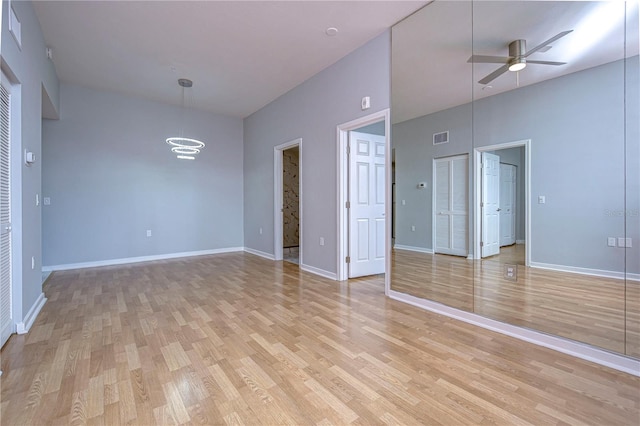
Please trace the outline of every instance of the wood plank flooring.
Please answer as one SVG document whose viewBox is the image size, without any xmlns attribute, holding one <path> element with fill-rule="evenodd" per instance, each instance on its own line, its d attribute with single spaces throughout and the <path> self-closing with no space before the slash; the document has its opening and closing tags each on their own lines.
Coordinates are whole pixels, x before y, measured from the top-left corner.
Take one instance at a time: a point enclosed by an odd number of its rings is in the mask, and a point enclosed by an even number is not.
<svg viewBox="0 0 640 426">
<path fill-rule="evenodd" d="M 385 424 L 514 424 L 557 425 L 566 424 L 637 425 L 640 420 L 640 379 L 629 375 L 431 313 L 385 298 L 382 275 L 338 283 L 300 271 L 296 264 L 273 262 L 248 254 L 236 253 L 185 259 L 53 273 L 43 287 L 49 299 L 28 335 L 13 336 L 1 351 L 1 425 L 70 424 L 108 425 L 127 424 L 294 424 L 298 425 Z"/>
<path fill-rule="evenodd" d="M 524 267 L 524 253 L 519 253 L 520 247 L 503 248 L 506 257 L 472 260 L 456 256 L 436 255 L 399 250 L 393 250 L 391 283 L 393 290 L 430 300 L 504 322 L 568 338 L 640 359 L 640 283 L 579 274 Z M 502 267 L 505 262 L 518 264 L 518 281 L 504 279 Z"/>
</svg>

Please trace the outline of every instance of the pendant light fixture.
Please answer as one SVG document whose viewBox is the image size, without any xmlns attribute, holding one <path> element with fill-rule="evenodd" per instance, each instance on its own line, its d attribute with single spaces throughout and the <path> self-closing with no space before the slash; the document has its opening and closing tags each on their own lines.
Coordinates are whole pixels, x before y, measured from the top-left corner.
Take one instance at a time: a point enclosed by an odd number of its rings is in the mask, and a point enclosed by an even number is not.
<svg viewBox="0 0 640 426">
<path fill-rule="evenodd" d="M 191 138 L 185 138 L 183 135 L 183 130 L 181 127 L 180 136 L 167 138 L 166 143 L 172 146 L 171 151 L 176 154 L 178 159 L 194 160 L 196 155 L 200 153 L 200 150 L 204 148 L 205 144 L 201 141 Z M 185 89 L 193 87 L 193 82 L 188 79 L 179 79 L 178 83 L 182 90 L 182 121 L 181 125 L 184 126 L 185 94 Z"/>
</svg>

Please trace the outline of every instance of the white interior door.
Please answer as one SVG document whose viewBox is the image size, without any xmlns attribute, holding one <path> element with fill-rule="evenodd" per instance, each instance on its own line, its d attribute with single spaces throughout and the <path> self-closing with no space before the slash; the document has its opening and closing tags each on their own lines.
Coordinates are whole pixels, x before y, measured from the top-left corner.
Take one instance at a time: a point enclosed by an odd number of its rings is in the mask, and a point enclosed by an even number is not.
<svg viewBox="0 0 640 426">
<path fill-rule="evenodd" d="M 515 227 L 516 189 L 516 166 L 507 164 L 500 164 L 500 215 L 499 219 L 500 227 L 500 246 L 508 246 L 516 243 Z"/>
<path fill-rule="evenodd" d="M 10 92 L 3 75 L 2 82 L 0 86 L 0 347 L 6 342 L 13 330 L 12 295 L 11 244 L 10 185 Z"/>
<path fill-rule="evenodd" d="M 482 236 L 481 245 L 482 257 L 486 257 L 499 254 L 500 250 L 499 234 L 500 228 L 500 159 L 498 155 L 482 152 L 482 202 L 481 206 L 482 212 Z"/>
<path fill-rule="evenodd" d="M 350 131 L 349 136 L 349 200 L 350 204 L 349 215 L 349 278 L 385 273 L 385 137 Z"/>
<path fill-rule="evenodd" d="M 440 253 L 467 257 L 468 250 L 468 155 L 438 159 L 434 161 L 434 242 L 434 253 Z"/>
</svg>

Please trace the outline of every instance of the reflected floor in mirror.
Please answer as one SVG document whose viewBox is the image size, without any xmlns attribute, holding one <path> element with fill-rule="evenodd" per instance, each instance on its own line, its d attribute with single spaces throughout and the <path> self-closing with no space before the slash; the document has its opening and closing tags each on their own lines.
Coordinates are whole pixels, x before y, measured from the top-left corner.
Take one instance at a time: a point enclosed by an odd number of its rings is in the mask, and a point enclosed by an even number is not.
<svg viewBox="0 0 640 426">
<path fill-rule="evenodd" d="M 500 255 L 480 261 L 440 254 L 435 255 L 394 249 L 392 259 L 391 289 L 396 291 L 432 301 L 507 323 L 567 338 L 640 359 L 640 282 L 614 279 L 524 267 L 524 246 L 502 247 Z M 504 278 L 504 263 L 518 264 L 518 275 L 516 281 Z"/>
</svg>

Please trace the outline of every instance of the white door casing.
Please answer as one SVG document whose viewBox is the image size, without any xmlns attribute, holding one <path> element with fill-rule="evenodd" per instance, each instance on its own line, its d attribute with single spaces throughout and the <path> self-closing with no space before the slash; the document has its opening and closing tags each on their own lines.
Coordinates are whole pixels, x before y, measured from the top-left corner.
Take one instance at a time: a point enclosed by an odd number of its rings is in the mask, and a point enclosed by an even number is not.
<svg viewBox="0 0 640 426">
<path fill-rule="evenodd" d="M 475 148 L 473 152 L 473 171 L 474 175 L 473 184 L 473 196 L 475 208 L 473 210 L 473 258 L 478 260 L 482 258 L 482 249 L 481 245 L 482 237 L 482 231 L 483 213 L 481 205 L 482 201 L 483 174 L 482 165 L 482 155 L 486 152 L 493 152 L 509 148 L 522 147 L 524 151 L 524 161 L 520 166 L 524 168 L 519 172 L 523 179 L 522 185 L 524 188 L 522 195 L 524 202 L 523 218 L 524 222 L 525 260 L 525 266 L 529 267 L 531 263 L 531 256 L 533 243 L 531 237 L 531 188 L 532 184 L 531 171 L 531 167 L 532 157 L 531 153 L 533 144 L 531 139 L 525 139 L 484 146 Z"/>
<path fill-rule="evenodd" d="M 11 125 L 10 110 L 11 96 L 10 87 L 3 73 L 0 97 L 0 348 L 14 331 L 12 288 L 12 262 L 11 203 L 11 180 L 10 123 Z"/>
<path fill-rule="evenodd" d="M 302 170 L 303 160 L 302 137 L 274 147 L 274 260 L 283 260 L 283 151 L 290 148 L 297 146 L 299 147 L 299 211 L 299 263 L 303 265 L 303 213 L 302 209 L 303 193 Z"/>
<path fill-rule="evenodd" d="M 500 225 L 499 221 L 500 205 L 500 160 L 499 156 L 486 152 L 482 152 L 482 202 L 481 206 L 482 212 L 482 258 L 498 254 L 500 251 L 499 237 Z"/>
<path fill-rule="evenodd" d="M 433 241 L 434 252 L 467 257 L 468 251 L 468 155 L 457 156 L 435 159 L 433 167 L 434 172 L 433 185 L 433 204 L 434 208 L 433 221 L 434 236 Z"/>
<path fill-rule="evenodd" d="M 365 126 L 384 121 L 385 137 L 386 183 L 385 190 L 387 199 L 385 204 L 386 216 L 391 218 L 391 208 L 390 191 L 386 190 L 391 187 L 391 173 L 390 130 L 391 124 L 390 109 L 387 108 L 336 126 L 337 158 L 337 208 L 337 254 L 336 258 L 337 270 L 336 279 L 340 281 L 349 279 L 349 265 L 347 261 L 349 254 L 349 225 L 350 219 L 347 204 L 349 197 L 349 156 L 347 152 L 349 145 L 349 132 L 357 130 Z M 385 237 L 386 249 L 387 254 L 391 253 L 391 231 L 390 222 L 386 221 L 387 225 Z M 390 275 L 385 273 L 385 295 L 390 292 Z M 390 262 L 391 256 L 386 255 L 385 260 L 385 271 L 390 270 Z"/>
<path fill-rule="evenodd" d="M 501 163 L 500 166 L 500 215 L 499 219 L 500 223 L 500 246 L 508 246 L 516 243 L 515 225 L 516 219 L 516 172 L 517 168 L 513 165 Z"/>
<path fill-rule="evenodd" d="M 351 131 L 349 135 L 349 200 L 350 204 L 349 215 L 349 278 L 385 273 L 385 235 L 386 231 L 385 208 L 385 186 L 386 182 L 385 163 L 385 137 Z"/>
</svg>

